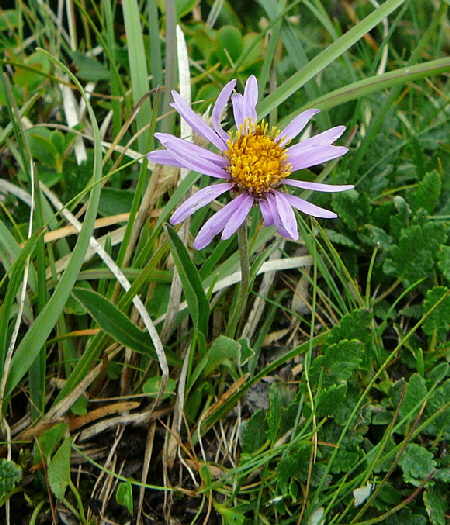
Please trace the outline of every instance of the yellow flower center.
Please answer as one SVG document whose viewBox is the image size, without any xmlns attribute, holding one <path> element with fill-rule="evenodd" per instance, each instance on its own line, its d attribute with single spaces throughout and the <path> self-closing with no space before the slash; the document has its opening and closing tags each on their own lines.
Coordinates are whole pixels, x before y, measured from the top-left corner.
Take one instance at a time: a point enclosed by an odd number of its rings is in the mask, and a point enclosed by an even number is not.
<svg viewBox="0 0 450 525">
<path fill-rule="evenodd" d="M 292 172 L 292 166 L 287 162 L 288 156 L 286 148 L 279 145 L 280 141 L 275 141 L 281 131 L 273 127 L 268 134 L 268 124 L 263 121 L 259 124 L 254 123 L 251 119 L 246 119 L 237 132 L 230 132 L 230 138 L 227 142 L 228 150 L 224 152 L 224 156 L 229 160 L 229 165 L 225 168 L 230 174 L 231 180 L 241 189 L 258 195 L 268 192 Z"/>
</svg>

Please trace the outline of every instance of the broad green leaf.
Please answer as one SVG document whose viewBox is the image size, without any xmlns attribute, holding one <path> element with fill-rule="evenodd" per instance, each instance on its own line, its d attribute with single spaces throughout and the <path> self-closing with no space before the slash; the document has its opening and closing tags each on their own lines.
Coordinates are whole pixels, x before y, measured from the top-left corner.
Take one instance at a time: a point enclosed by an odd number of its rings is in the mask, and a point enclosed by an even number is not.
<svg viewBox="0 0 450 525">
<path fill-rule="evenodd" d="M 133 515 L 133 502 L 132 485 L 130 481 L 120 483 L 117 490 L 116 495 L 116 502 L 126 507 L 130 514 Z"/>
<path fill-rule="evenodd" d="M 110 73 L 105 65 L 93 58 L 77 51 L 71 51 L 72 60 L 78 69 L 77 76 L 82 79 L 89 82 L 96 82 L 100 80 L 110 80 Z"/>
<path fill-rule="evenodd" d="M 159 394 L 161 381 L 161 377 L 156 376 L 150 378 L 143 384 L 142 388 L 142 392 L 150 397 L 156 398 Z M 167 382 L 166 387 L 163 394 L 161 399 L 163 400 L 175 394 L 176 386 L 175 381 L 170 377 Z"/>
<path fill-rule="evenodd" d="M 35 464 L 40 462 L 44 459 L 45 461 L 49 462 L 51 456 L 56 449 L 60 442 L 63 438 L 67 431 L 67 425 L 64 423 L 59 423 L 44 433 L 38 438 L 39 446 L 35 445 L 34 450 L 34 458 Z M 42 451 L 43 457 L 42 457 L 41 453 Z"/>
<path fill-rule="evenodd" d="M 218 370 L 220 366 L 225 366 L 232 371 L 234 371 L 239 362 L 241 346 L 235 340 L 225 336 L 219 336 L 213 343 L 196 368 L 190 379 L 189 390 L 199 377 L 206 378 Z"/>
<path fill-rule="evenodd" d="M 130 348 L 138 352 L 151 355 L 154 359 L 158 359 L 149 335 L 149 334 L 135 325 L 129 318 L 107 299 L 96 292 L 85 288 L 74 288 L 72 292 L 73 296 L 84 306 L 99 325 L 101 329 L 110 335 L 113 339 Z M 171 364 L 179 363 L 179 360 L 170 351 L 167 355 L 168 359 Z"/>
<path fill-rule="evenodd" d="M 60 448 L 55 453 L 48 467 L 48 478 L 51 490 L 55 495 L 57 499 L 63 499 L 65 494 L 66 489 L 70 481 L 70 465 L 71 447 L 72 441 L 70 437 L 67 437 L 64 441 Z"/>
<path fill-rule="evenodd" d="M 409 443 L 399 459 L 399 465 L 402 469 L 405 482 L 417 487 L 423 483 L 427 477 L 435 471 L 437 465 L 432 453 L 416 443 Z"/>
<path fill-rule="evenodd" d="M 209 305 L 197 270 L 190 257 L 186 248 L 178 236 L 173 227 L 167 225 L 166 228 L 169 238 L 170 249 L 179 273 L 188 306 L 195 328 L 207 337 L 208 333 Z"/>
</svg>

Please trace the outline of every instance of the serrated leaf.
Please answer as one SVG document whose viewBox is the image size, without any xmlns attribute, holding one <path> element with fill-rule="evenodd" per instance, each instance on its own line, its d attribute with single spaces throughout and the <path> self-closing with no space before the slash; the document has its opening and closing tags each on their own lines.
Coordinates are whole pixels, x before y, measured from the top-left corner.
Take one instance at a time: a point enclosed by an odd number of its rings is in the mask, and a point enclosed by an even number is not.
<svg viewBox="0 0 450 525">
<path fill-rule="evenodd" d="M 446 518 L 445 514 L 448 506 L 447 497 L 447 488 L 443 484 L 439 484 L 430 487 L 424 492 L 423 497 L 424 504 L 432 525 L 446 525 Z"/>
<path fill-rule="evenodd" d="M 344 383 L 332 385 L 319 391 L 316 396 L 315 411 L 317 417 L 333 416 L 336 410 L 338 410 L 341 404 L 346 402 L 345 396 L 347 391 L 347 385 Z"/>
<path fill-rule="evenodd" d="M 244 454 L 251 454 L 257 451 L 265 444 L 267 440 L 266 436 L 267 426 L 265 411 L 261 409 L 255 412 L 246 424 L 245 431 L 242 441 L 242 450 Z"/>
<path fill-rule="evenodd" d="M 443 439 L 450 440 L 450 409 L 449 405 L 450 401 L 450 381 L 448 378 L 444 383 L 437 388 L 429 399 L 425 408 L 424 414 L 424 418 L 429 418 L 436 415 L 437 412 L 440 412 L 426 428 L 425 431 L 430 434 L 435 436 L 439 436 Z"/>
<path fill-rule="evenodd" d="M 353 231 L 357 231 L 360 226 L 364 225 L 370 221 L 369 218 L 371 207 L 369 197 L 364 193 L 360 193 L 355 189 L 344 192 L 333 194 L 333 208 L 343 222 Z"/>
<path fill-rule="evenodd" d="M 441 191 L 441 179 L 439 174 L 436 170 L 426 174 L 422 181 L 419 184 L 412 198 L 412 208 L 414 212 L 418 211 L 421 208 L 425 209 L 427 213 L 432 214 L 435 209 L 439 199 Z"/>
<path fill-rule="evenodd" d="M 415 411 L 410 415 L 410 419 L 414 420 L 421 408 L 421 406 L 427 394 L 427 390 L 424 379 L 418 374 L 413 374 L 409 380 L 400 410 L 400 417 L 404 419 L 415 407 Z"/>
<path fill-rule="evenodd" d="M 48 478 L 51 490 L 55 495 L 57 499 L 63 499 L 65 494 L 66 489 L 70 481 L 70 465 L 71 447 L 72 441 L 70 436 L 63 441 L 63 443 L 54 455 L 48 467 Z"/>
<path fill-rule="evenodd" d="M 22 471 L 20 467 L 15 463 L 11 461 L 1 458 L 0 461 L 0 499 L 8 492 L 12 490 L 17 483 L 21 480 L 22 476 Z"/>
<path fill-rule="evenodd" d="M 294 453 L 283 457 L 279 460 L 276 470 L 276 477 L 279 484 L 280 490 L 283 495 L 287 494 L 289 490 L 289 483 L 291 478 L 294 478 L 302 482 L 306 481 L 308 477 L 310 457 L 311 457 L 312 449 L 311 444 L 307 443 L 300 443 Z"/>
<path fill-rule="evenodd" d="M 130 514 L 133 515 L 133 502 L 132 485 L 130 481 L 120 483 L 117 490 L 116 495 L 116 502 L 126 507 Z"/>
<path fill-rule="evenodd" d="M 444 276 L 449 283 L 450 281 L 450 246 L 446 245 L 442 245 L 439 252 L 438 257 L 438 265 Z"/>
<path fill-rule="evenodd" d="M 415 443 L 409 443 L 398 461 L 403 473 L 404 481 L 418 487 L 422 483 L 435 471 L 437 463 L 434 459 L 433 454 L 421 446 Z"/>
<path fill-rule="evenodd" d="M 450 320 L 450 296 L 447 296 L 428 316 L 424 321 L 423 326 L 423 330 L 429 337 L 436 333 L 437 340 L 441 341 L 445 339 L 448 333 Z M 427 313 L 448 292 L 448 288 L 441 286 L 437 286 L 427 291 L 424 303 L 424 313 Z"/>
<path fill-rule="evenodd" d="M 399 244 L 391 249 L 391 258 L 385 261 L 383 268 L 386 273 L 390 275 L 394 275 L 402 278 L 403 284 L 407 287 L 421 279 L 430 275 L 434 267 L 438 254 L 441 245 L 445 244 L 447 238 L 444 225 L 433 222 L 428 222 L 424 224 L 416 224 L 402 230 L 400 237 Z"/>
<path fill-rule="evenodd" d="M 268 431 L 267 435 L 269 440 L 273 442 L 276 440 L 283 415 L 284 415 L 284 410 L 289 404 L 292 397 L 284 384 L 275 382 L 270 386 L 269 395 L 270 402 L 269 413 L 267 420 L 268 424 Z"/>
</svg>

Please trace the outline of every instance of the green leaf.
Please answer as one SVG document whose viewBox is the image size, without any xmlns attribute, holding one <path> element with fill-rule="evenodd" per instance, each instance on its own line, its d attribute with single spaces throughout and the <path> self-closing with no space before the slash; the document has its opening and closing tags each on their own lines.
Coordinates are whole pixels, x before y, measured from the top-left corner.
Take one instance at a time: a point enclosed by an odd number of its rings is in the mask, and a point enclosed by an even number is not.
<svg viewBox="0 0 450 525">
<path fill-rule="evenodd" d="M 236 63 L 243 50 L 243 39 L 239 30 L 232 26 L 224 26 L 219 31 L 217 37 L 218 47 L 216 52 L 218 55 L 220 62 L 225 66 L 230 66 Z"/>
<path fill-rule="evenodd" d="M 220 504 L 214 501 L 214 506 L 216 510 L 222 517 L 223 521 L 223 525 L 243 525 L 245 521 L 245 515 L 240 512 L 236 511 L 234 508 L 230 508 Z"/>
<path fill-rule="evenodd" d="M 447 487 L 443 484 L 440 483 L 430 487 L 424 492 L 423 497 L 424 504 L 430 520 L 433 525 L 446 525 L 446 515 L 445 515 L 448 505 L 447 497 L 448 493 Z"/>
<path fill-rule="evenodd" d="M 357 231 L 359 227 L 364 225 L 369 222 L 369 216 L 371 208 L 370 200 L 367 194 L 361 193 L 354 189 L 344 192 L 335 194 L 333 197 L 333 209 L 338 215 L 341 220 L 353 231 Z"/>
<path fill-rule="evenodd" d="M 319 417 L 333 416 L 342 403 L 346 402 L 347 385 L 344 383 L 331 385 L 327 388 L 321 390 L 317 393 L 315 403 L 315 415 Z"/>
<path fill-rule="evenodd" d="M 47 303 L 36 318 L 22 339 L 14 354 L 4 399 L 4 403 L 8 403 L 11 394 L 33 363 L 47 340 L 50 333 L 62 315 L 64 307 L 84 262 L 85 255 L 88 249 L 96 218 L 101 189 L 100 181 L 102 173 L 102 148 L 100 134 L 95 115 L 89 100 L 77 79 L 62 63 L 58 61 L 48 52 L 41 50 L 43 54 L 66 73 L 77 87 L 86 104 L 92 131 L 94 146 L 94 169 L 92 175 L 92 183 L 87 210 L 85 214 L 82 228 L 78 236 L 78 240 L 66 269 Z"/>
<path fill-rule="evenodd" d="M 402 278 L 403 284 L 407 287 L 429 275 L 433 269 L 438 256 L 439 250 L 441 245 L 445 244 L 447 238 L 444 225 L 434 222 L 427 222 L 424 224 L 416 224 L 402 230 L 398 246 L 393 247 L 391 253 L 391 258 L 385 261 L 384 266 L 384 271 L 388 274 L 395 275 Z"/>
<path fill-rule="evenodd" d="M 424 321 L 423 326 L 423 330 L 428 336 L 432 336 L 436 332 L 437 341 L 443 341 L 448 334 L 450 319 L 450 296 L 447 296 L 428 316 Z M 426 313 L 448 292 L 448 288 L 441 286 L 437 286 L 427 291 L 424 303 L 424 313 Z"/>
<path fill-rule="evenodd" d="M 116 502 L 126 507 L 130 514 L 133 515 L 133 502 L 132 485 L 130 481 L 120 483 L 117 490 L 116 495 Z"/>
<path fill-rule="evenodd" d="M 268 422 L 268 432 L 267 434 L 268 438 L 271 442 L 275 442 L 279 432 L 281 423 L 286 407 L 289 405 L 292 395 L 283 383 L 275 382 L 270 386 L 269 395 L 270 402 L 269 413 L 267 420 Z"/>
<path fill-rule="evenodd" d="M 82 288 L 74 288 L 72 292 L 73 296 L 84 306 L 99 325 L 101 329 L 110 335 L 113 339 L 130 348 L 138 352 L 151 355 L 153 358 L 158 359 L 149 335 L 149 334 L 135 325 L 132 321 L 111 302 L 93 290 Z M 172 364 L 179 364 L 180 360 L 172 353 L 168 351 L 167 355 L 168 361 Z"/>
<path fill-rule="evenodd" d="M 433 457 L 433 454 L 420 445 L 413 443 L 409 443 L 399 460 L 399 465 L 402 469 L 405 482 L 417 487 L 430 475 L 435 471 L 437 464 Z"/>
<path fill-rule="evenodd" d="M 441 191 L 441 178 L 438 172 L 436 170 L 426 174 L 422 181 L 419 184 L 412 198 L 412 208 L 414 212 L 421 208 L 425 209 L 427 213 L 432 214 L 435 209 L 439 199 Z"/>
<path fill-rule="evenodd" d="M 442 245 L 439 252 L 438 257 L 438 265 L 448 283 L 450 280 L 450 246 L 446 245 Z"/>
<path fill-rule="evenodd" d="M 219 336 L 213 343 L 208 351 L 196 368 L 191 378 L 190 385 L 192 385 L 199 377 L 204 378 L 208 377 L 218 370 L 220 366 L 224 366 L 233 371 L 239 363 L 241 347 L 237 341 L 225 336 Z"/>
<path fill-rule="evenodd" d="M 53 452 L 56 448 L 64 436 L 67 431 L 67 425 L 64 423 L 60 423 L 51 428 L 40 436 L 38 437 L 39 446 L 35 445 L 34 450 L 34 460 L 36 464 L 44 460 L 48 463 Z M 43 455 L 42 458 L 41 451 Z"/>
<path fill-rule="evenodd" d="M 57 499 L 63 499 L 65 494 L 66 489 L 70 482 L 70 465 L 71 447 L 72 441 L 70 437 L 67 437 L 64 441 L 60 448 L 56 452 L 51 461 L 48 467 L 48 476 L 50 487 Z"/>
<path fill-rule="evenodd" d="M 189 255 L 186 248 L 178 236 L 173 227 L 166 225 L 166 229 L 169 239 L 169 246 L 179 273 L 188 305 L 188 308 L 196 329 L 201 332 L 207 337 L 208 333 L 209 305 L 198 272 Z"/>
<path fill-rule="evenodd" d="M 15 463 L 2 458 L 0 460 L 0 500 L 8 492 L 12 490 L 17 483 L 21 480 L 22 476 L 22 471 L 20 467 Z"/>
<path fill-rule="evenodd" d="M 89 82 L 96 82 L 100 80 L 110 80 L 110 73 L 105 65 L 94 58 L 85 55 L 77 51 L 72 51 L 71 53 L 72 59 L 78 70 L 77 73 L 77 77 Z"/>
<path fill-rule="evenodd" d="M 402 4 L 405 0 L 388 0 L 375 10 L 359 23 L 325 49 L 318 55 L 312 59 L 309 63 L 287 79 L 282 85 L 258 105 L 258 114 L 259 118 L 263 118 L 296 91 L 313 78 L 328 65 L 332 63 L 385 18 Z"/>
<path fill-rule="evenodd" d="M 439 436 L 443 439 L 447 440 L 450 439 L 450 381 L 448 378 L 444 383 L 437 388 L 429 399 L 425 409 L 424 416 L 426 419 L 439 413 L 426 428 L 426 432 L 434 436 Z"/>
<path fill-rule="evenodd" d="M 409 380 L 400 410 L 400 417 L 404 418 L 415 408 L 414 412 L 409 416 L 411 420 L 415 419 L 419 412 L 427 394 L 427 390 L 424 379 L 418 374 L 413 374 Z"/>
<path fill-rule="evenodd" d="M 268 428 L 266 420 L 265 411 L 262 409 L 255 411 L 246 424 L 245 431 L 242 442 L 242 450 L 244 454 L 252 454 L 258 451 L 267 441 L 266 432 Z"/>
<path fill-rule="evenodd" d="M 144 383 L 142 387 L 142 391 L 150 397 L 156 398 L 159 394 L 161 382 L 161 376 L 156 376 L 151 378 L 150 378 Z M 175 393 L 176 385 L 175 381 L 171 378 L 169 378 L 166 385 L 163 395 L 161 399 L 163 400 L 167 398 Z"/>
</svg>

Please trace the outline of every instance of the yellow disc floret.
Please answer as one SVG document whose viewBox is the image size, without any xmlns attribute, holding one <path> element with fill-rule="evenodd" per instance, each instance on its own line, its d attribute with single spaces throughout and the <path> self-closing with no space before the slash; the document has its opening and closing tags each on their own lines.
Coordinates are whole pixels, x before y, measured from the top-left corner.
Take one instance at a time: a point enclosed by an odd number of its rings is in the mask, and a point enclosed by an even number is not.
<svg viewBox="0 0 450 525">
<path fill-rule="evenodd" d="M 280 181 L 291 173 L 292 167 L 287 161 L 288 157 L 287 150 L 279 145 L 281 141 L 277 139 L 280 131 L 274 127 L 268 134 L 268 124 L 263 121 L 259 124 L 254 123 L 251 119 L 246 119 L 237 132 L 230 132 L 230 138 L 227 142 L 228 150 L 224 152 L 224 156 L 229 160 L 229 164 L 225 169 L 229 172 L 231 181 L 241 189 L 259 195 L 267 192 L 278 185 Z"/>
</svg>

